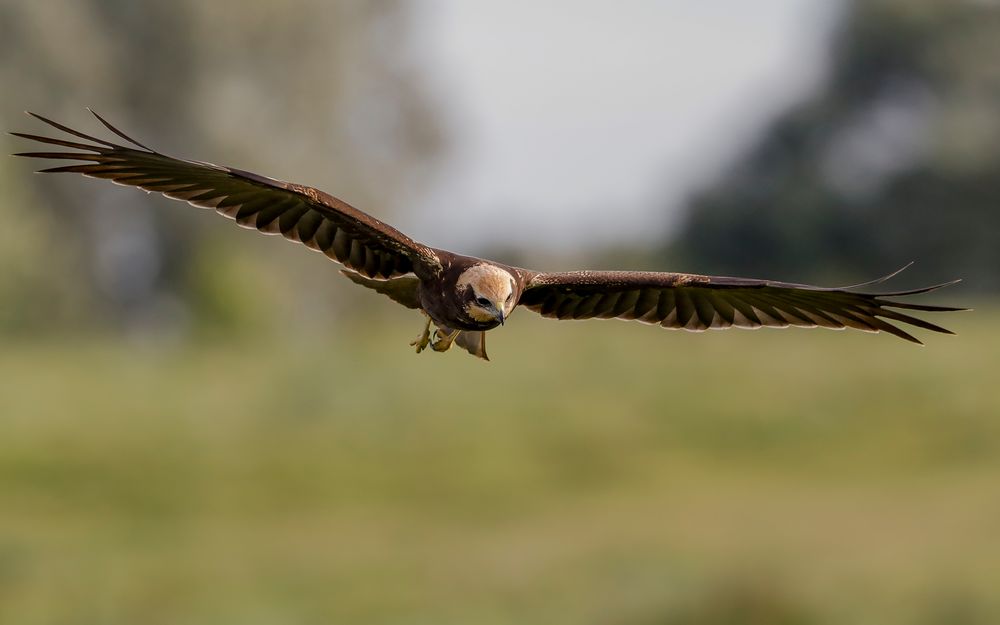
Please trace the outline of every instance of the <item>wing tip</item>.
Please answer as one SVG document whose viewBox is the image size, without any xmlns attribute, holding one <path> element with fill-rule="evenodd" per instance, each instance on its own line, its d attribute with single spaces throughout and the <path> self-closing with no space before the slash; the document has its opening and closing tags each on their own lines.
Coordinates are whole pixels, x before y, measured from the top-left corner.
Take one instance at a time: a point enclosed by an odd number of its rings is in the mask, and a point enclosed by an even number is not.
<svg viewBox="0 0 1000 625">
<path fill-rule="evenodd" d="M 114 126 L 88 106 L 86 109 L 104 126 L 114 134 L 130 143 L 151 153 L 155 153 L 155 150 L 152 149 L 129 136 Z"/>
<path fill-rule="evenodd" d="M 883 283 L 897 276 L 915 264 L 915 261 L 911 260 L 900 268 L 886 275 L 865 282 L 839 288 L 842 290 L 850 290 L 868 286 L 871 286 Z"/>
<path fill-rule="evenodd" d="M 963 278 L 957 278 L 952 280 L 916 289 L 895 292 L 875 294 L 876 297 L 906 296 L 926 293 L 956 285 L 962 282 Z M 888 274 L 870 281 L 843 287 L 835 290 L 848 291 L 855 291 L 860 288 L 881 284 L 886 282 L 897 276 L 915 264 L 915 261 L 911 260 L 900 268 Z"/>
<path fill-rule="evenodd" d="M 24 112 L 29 116 L 46 123 L 54 126 L 59 127 L 57 123 L 50 119 L 46 117 L 31 111 L 25 110 Z"/>
</svg>

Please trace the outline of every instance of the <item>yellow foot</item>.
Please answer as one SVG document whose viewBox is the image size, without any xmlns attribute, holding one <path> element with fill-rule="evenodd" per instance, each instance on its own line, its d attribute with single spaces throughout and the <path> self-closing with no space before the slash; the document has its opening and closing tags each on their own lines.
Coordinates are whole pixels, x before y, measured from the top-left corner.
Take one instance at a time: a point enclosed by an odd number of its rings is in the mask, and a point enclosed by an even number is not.
<svg viewBox="0 0 1000 625">
<path fill-rule="evenodd" d="M 433 343 L 431 341 L 431 346 L 434 351 L 441 352 L 447 351 L 452 345 L 455 339 L 459 336 L 460 332 L 458 329 L 448 334 L 442 334 L 441 330 L 435 330 Z"/>
<path fill-rule="evenodd" d="M 410 345 L 416 347 L 416 353 L 420 353 L 426 348 L 430 341 L 430 331 L 431 319 L 428 317 L 422 332 L 414 341 L 410 342 Z"/>
</svg>

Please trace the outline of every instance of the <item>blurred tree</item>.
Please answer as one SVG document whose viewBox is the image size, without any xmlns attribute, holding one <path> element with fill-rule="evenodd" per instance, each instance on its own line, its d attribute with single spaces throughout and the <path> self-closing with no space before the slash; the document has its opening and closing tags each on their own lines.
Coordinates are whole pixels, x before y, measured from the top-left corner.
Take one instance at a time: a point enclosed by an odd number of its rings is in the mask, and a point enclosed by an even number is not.
<svg viewBox="0 0 1000 625">
<path fill-rule="evenodd" d="M 404 3 L 388 0 L 373 3 L 266 0 L 256 2 L 180 0 L 168 3 L 127 0 L 48 0 L 44 2 L 0 2 L 0 81 L 5 85 L 2 106 L 7 125 L 23 130 L 33 125 L 19 115 L 25 107 L 85 129 L 84 106 L 90 105 L 126 131 L 163 152 L 221 162 L 331 189 L 349 201 L 386 214 L 424 178 L 442 144 L 441 132 L 410 60 L 412 16 Z M 238 267 L 216 265 L 207 245 L 234 235 L 235 228 L 207 226 L 195 210 L 175 210 L 179 205 L 164 200 L 157 211 L 139 194 L 97 183 L 17 176 L 23 197 L 33 198 L 28 207 L 7 197 L 0 207 L 5 221 L 24 221 L 25 215 L 45 211 L 50 217 L 33 244 L 3 258 L 5 263 L 41 267 L 67 284 L 89 284 L 92 318 L 112 320 L 112 327 L 140 327 L 185 318 L 183 310 L 218 312 L 229 319 L 225 301 L 206 292 L 205 284 L 235 282 L 235 289 L 252 289 L 261 276 L 240 277 Z M 277 281 L 289 276 L 290 287 L 315 280 L 319 266 L 272 247 L 260 248 L 249 242 L 243 254 L 268 249 L 268 263 L 257 263 Z M 55 321 L 44 309 L 32 315 L 42 326 Z M 65 252 L 59 263 L 49 254 L 54 247 Z M 321 300 L 303 298 L 298 307 L 307 308 Z M 25 165 L 7 161 L 5 171 Z M 89 127 L 99 134 L 104 130 L 92 122 Z"/>
<path fill-rule="evenodd" d="M 687 219 L 667 252 L 673 261 L 703 272 L 732 272 L 789 279 L 843 282 L 880 275 L 911 260 L 921 261 L 899 283 L 965 277 L 968 286 L 981 291 L 1000 291 L 1000 63 L 1000 13 L 994 3 L 897 0 L 871 0 L 854 3 L 836 42 L 829 82 L 819 95 L 780 118 L 758 144 L 715 185 L 692 198 Z"/>
</svg>

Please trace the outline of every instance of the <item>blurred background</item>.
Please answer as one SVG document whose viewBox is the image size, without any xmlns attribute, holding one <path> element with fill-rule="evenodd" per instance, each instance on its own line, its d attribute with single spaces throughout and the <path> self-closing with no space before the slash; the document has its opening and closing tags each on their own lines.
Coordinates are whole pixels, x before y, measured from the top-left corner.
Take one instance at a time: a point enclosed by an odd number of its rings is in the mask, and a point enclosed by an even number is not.
<svg viewBox="0 0 1000 625">
<path fill-rule="evenodd" d="M 490 364 L 459 353 L 413 355 L 421 318 L 343 280 L 326 258 L 175 202 L 81 177 L 34 177 L 35 162 L 0 161 L 0 623 L 277 623 L 802 624 L 846 622 L 972 624 L 1000 622 L 1000 302 L 1000 7 L 992 1 L 857 0 L 487 3 L 440 0 L 359 2 L 277 1 L 0 0 L 0 112 L 5 130 L 44 131 L 25 108 L 104 137 L 88 105 L 136 138 L 168 154 L 225 164 L 325 189 L 429 244 L 542 269 L 627 268 L 700 272 L 836 285 L 864 281 L 918 261 L 894 282 L 902 288 L 962 277 L 965 281 L 924 301 L 977 308 L 937 319 L 959 336 L 927 336 L 924 350 L 887 336 L 800 330 L 690 334 L 610 322 L 554 323 L 524 312 L 490 336 Z M 6 134 L 0 140 L 7 154 L 29 148 Z"/>
</svg>

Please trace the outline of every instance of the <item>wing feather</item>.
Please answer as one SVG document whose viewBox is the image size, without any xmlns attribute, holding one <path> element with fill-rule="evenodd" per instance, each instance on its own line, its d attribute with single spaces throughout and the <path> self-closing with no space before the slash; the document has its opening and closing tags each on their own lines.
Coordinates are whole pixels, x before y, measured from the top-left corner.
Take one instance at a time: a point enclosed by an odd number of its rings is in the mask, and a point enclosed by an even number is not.
<svg viewBox="0 0 1000 625">
<path fill-rule="evenodd" d="M 238 169 L 171 157 L 157 152 L 132 139 L 91 111 L 106 128 L 135 147 L 128 147 L 90 136 L 38 115 L 28 113 L 52 127 L 91 143 L 83 143 L 25 133 L 10 133 L 16 136 L 46 144 L 77 150 L 64 152 L 47 151 L 21 152 L 16 156 L 61 160 L 79 160 L 87 163 L 53 167 L 39 170 L 43 173 L 79 173 L 89 177 L 108 179 L 117 184 L 135 187 L 217 212 L 236 221 L 238 225 L 268 234 L 278 234 L 318 251 L 369 278 L 388 278 L 412 272 L 424 277 L 441 271 L 440 259 L 432 249 L 416 242 L 390 226 L 317 189 L 272 179 Z"/>
<path fill-rule="evenodd" d="M 921 342 L 896 324 L 908 325 L 935 332 L 951 334 L 947 329 L 897 310 L 940 312 L 965 310 L 961 308 L 912 303 L 895 299 L 929 292 L 955 283 L 953 282 L 905 291 L 880 294 L 857 292 L 854 287 L 832 288 L 762 280 L 669 273 L 581 271 L 577 272 L 532 274 L 518 303 L 545 316 L 560 319 L 613 318 L 632 319 L 669 328 L 696 331 L 734 327 L 753 329 L 761 327 L 823 327 L 833 329 L 853 328 L 869 332 L 885 332 L 915 343 Z M 882 283 L 900 272 L 858 286 L 862 287 Z"/>
</svg>

